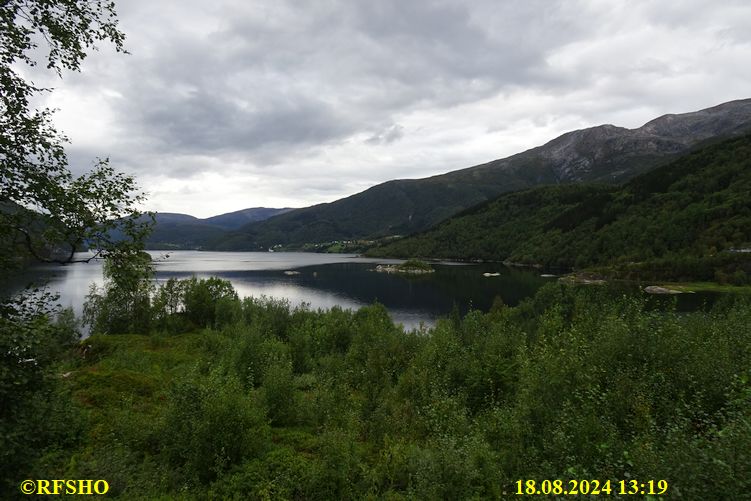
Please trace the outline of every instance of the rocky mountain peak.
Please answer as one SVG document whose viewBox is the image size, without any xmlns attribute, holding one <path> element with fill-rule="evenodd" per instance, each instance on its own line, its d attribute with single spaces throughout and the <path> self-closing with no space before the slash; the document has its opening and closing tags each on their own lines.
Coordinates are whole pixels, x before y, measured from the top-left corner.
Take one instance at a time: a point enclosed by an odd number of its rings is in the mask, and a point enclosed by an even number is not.
<svg viewBox="0 0 751 501">
<path fill-rule="evenodd" d="M 658 157 L 678 153 L 701 141 L 711 138 L 732 136 L 751 129 L 751 98 L 729 102 L 696 112 L 664 115 L 649 122 L 640 128 L 630 129 L 609 124 L 574 131 L 564 134 L 540 147 L 529 150 L 517 156 L 523 158 L 534 158 L 555 174 L 556 182 L 597 181 L 612 181 L 637 172 L 631 172 L 633 159 L 641 159 L 643 167 L 648 167 Z M 511 170 L 526 169 L 536 162 L 508 163 Z"/>
<path fill-rule="evenodd" d="M 751 125 L 751 99 L 744 99 L 725 103 L 699 111 L 680 114 L 667 114 L 652 120 L 633 132 L 678 140 L 685 143 L 695 142 L 720 135 L 733 134 Z"/>
</svg>

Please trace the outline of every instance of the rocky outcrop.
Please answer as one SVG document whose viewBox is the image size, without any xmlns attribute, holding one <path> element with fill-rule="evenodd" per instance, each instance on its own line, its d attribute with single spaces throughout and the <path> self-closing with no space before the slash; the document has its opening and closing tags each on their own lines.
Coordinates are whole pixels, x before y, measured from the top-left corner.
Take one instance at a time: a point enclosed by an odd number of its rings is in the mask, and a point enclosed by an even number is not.
<svg viewBox="0 0 751 501">
<path fill-rule="evenodd" d="M 727 137 L 751 131 L 751 98 L 726 103 L 710 108 L 690 113 L 665 115 L 655 119 L 636 129 L 629 129 L 608 124 L 569 132 L 541 146 L 509 158 L 505 167 L 514 171 L 528 165 L 542 165 L 554 172 L 558 182 L 600 181 L 605 182 L 616 181 L 630 177 L 646 170 L 663 157 L 682 153 L 693 145 L 706 140 L 721 137 Z"/>
<path fill-rule="evenodd" d="M 676 294 L 681 294 L 682 291 L 660 286 L 648 286 L 643 288 L 644 292 L 651 294 L 663 295 Z"/>
</svg>

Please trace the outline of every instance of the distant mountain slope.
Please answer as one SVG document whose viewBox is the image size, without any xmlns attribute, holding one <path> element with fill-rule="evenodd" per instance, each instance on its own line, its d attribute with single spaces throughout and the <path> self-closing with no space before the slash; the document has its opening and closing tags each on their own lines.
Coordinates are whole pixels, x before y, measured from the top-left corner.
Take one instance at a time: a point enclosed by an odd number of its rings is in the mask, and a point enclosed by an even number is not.
<svg viewBox="0 0 751 501">
<path fill-rule="evenodd" d="M 249 223 L 254 222 L 263 221 L 275 216 L 294 210 L 293 208 L 275 208 L 255 207 L 219 215 L 200 220 L 207 224 L 228 230 L 232 230 L 237 229 Z"/>
<path fill-rule="evenodd" d="M 699 149 L 675 161 L 634 178 L 621 187 L 587 184 L 543 187 L 502 195 L 494 200 L 468 210 L 423 233 L 372 250 L 370 254 L 379 256 L 448 258 L 500 260 L 556 266 L 585 266 L 640 262 L 657 262 L 669 274 L 680 276 L 717 271 L 702 269 L 702 262 L 725 262 L 720 256 L 744 255 L 739 250 L 751 247 L 751 134 Z"/>
<path fill-rule="evenodd" d="M 184 214 L 163 212 L 155 214 L 156 224 L 146 243 L 148 249 L 192 249 L 203 248 L 209 243 L 226 237 L 228 231 L 237 229 L 249 222 L 261 221 L 292 210 L 288 208 L 272 208 L 256 207 L 219 215 L 203 219 Z"/>
<path fill-rule="evenodd" d="M 157 213 L 155 217 L 156 223 L 146 242 L 146 249 L 198 249 L 204 247 L 206 243 L 226 236 L 227 231 L 219 227 L 203 223 L 200 219 L 185 214 L 163 213 Z"/>
<path fill-rule="evenodd" d="M 751 129 L 751 99 L 730 102 L 698 112 L 660 117 L 635 130 L 606 125 L 567 133 L 539 147 L 502 159 L 477 166 L 423 179 L 390 181 L 338 201 L 295 210 L 269 220 L 249 224 L 225 238 L 217 239 L 211 246 L 221 250 L 245 250 L 264 249 L 277 244 L 292 246 L 310 243 L 409 234 L 424 230 L 462 210 L 507 192 L 543 185 L 585 182 L 619 183 L 688 151 L 701 142 L 737 135 Z"/>
</svg>

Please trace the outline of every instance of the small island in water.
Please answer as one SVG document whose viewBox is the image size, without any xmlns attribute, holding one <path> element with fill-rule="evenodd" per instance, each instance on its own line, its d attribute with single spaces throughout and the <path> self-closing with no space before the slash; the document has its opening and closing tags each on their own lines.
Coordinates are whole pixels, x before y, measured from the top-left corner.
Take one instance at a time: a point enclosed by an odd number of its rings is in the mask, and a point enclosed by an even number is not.
<svg viewBox="0 0 751 501">
<path fill-rule="evenodd" d="M 421 274 L 432 273 L 435 271 L 429 263 L 418 259 L 409 259 L 403 263 L 395 265 L 379 265 L 375 268 L 375 272 L 392 273 Z"/>
</svg>

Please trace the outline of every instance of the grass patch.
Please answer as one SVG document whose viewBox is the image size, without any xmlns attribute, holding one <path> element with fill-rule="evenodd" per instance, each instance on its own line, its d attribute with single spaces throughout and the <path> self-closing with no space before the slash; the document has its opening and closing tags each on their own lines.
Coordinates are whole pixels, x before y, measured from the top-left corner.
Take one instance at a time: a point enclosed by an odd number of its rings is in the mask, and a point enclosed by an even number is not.
<svg viewBox="0 0 751 501">
<path fill-rule="evenodd" d="M 397 266 L 400 270 L 407 271 L 413 270 L 428 271 L 432 271 L 433 269 L 431 265 L 424 261 L 417 259 L 410 259 Z"/>
</svg>

